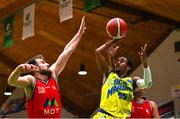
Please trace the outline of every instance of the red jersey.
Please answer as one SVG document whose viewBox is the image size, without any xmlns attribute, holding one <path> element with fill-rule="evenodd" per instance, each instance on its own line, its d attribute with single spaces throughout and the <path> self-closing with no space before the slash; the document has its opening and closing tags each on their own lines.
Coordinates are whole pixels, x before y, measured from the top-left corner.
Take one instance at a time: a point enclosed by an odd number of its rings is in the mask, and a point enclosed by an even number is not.
<svg viewBox="0 0 180 119">
<path fill-rule="evenodd" d="M 26 97 L 26 108 L 28 113 L 28 117 L 31 118 L 60 118 L 60 114 L 62 106 L 61 103 L 60 92 L 57 84 L 55 80 L 51 76 L 47 82 L 46 82 L 36 79 L 36 82 L 34 90 L 33 95 L 29 101 Z"/>
<path fill-rule="evenodd" d="M 151 103 L 148 99 L 144 98 L 146 99 L 142 102 L 138 102 L 137 100 L 133 99 L 132 102 L 132 113 L 130 118 L 151 118 L 152 116 L 152 108 Z"/>
</svg>

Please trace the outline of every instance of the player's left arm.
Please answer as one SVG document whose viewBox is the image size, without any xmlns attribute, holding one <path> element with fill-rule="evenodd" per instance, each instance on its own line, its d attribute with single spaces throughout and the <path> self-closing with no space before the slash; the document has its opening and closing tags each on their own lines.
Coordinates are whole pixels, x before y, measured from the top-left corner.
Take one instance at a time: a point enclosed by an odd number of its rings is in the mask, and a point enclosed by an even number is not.
<svg viewBox="0 0 180 119">
<path fill-rule="evenodd" d="M 145 83 L 145 87 L 150 88 L 152 84 L 152 76 L 150 68 L 148 65 L 147 60 L 147 44 L 145 44 L 143 48 L 142 46 L 140 52 L 138 52 L 139 55 L 144 68 L 143 67 L 144 71 L 144 76 L 143 76 Z"/>
<path fill-rule="evenodd" d="M 154 101 L 151 101 L 152 109 L 152 118 L 160 118 L 157 105 L 156 104 Z"/>
<path fill-rule="evenodd" d="M 68 60 L 71 55 L 75 50 L 81 38 L 84 33 L 86 28 L 85 25 L 85 17 L 83 17 L 81 21 L 81 24 L 79 29 L 77 33 L 76 34 L 72 39 L 65 47 L 63 51 L 60 55 L 56 61 L 50 68 L 51 72 L 52 70 L 52 74 L 56 79 L 60 73 L 61 73 L 65 66 Z"/>
<path fill-rule="evenodd" d="M 115 71 L 115 56 L 117 52 L 117 51 L 119 48 L 120 47 L 116 44 L 115 44 L 109 48 L 108 51 L 108 56 L 109 64 L 111 68 L 111 70 Z"/>
</svg>

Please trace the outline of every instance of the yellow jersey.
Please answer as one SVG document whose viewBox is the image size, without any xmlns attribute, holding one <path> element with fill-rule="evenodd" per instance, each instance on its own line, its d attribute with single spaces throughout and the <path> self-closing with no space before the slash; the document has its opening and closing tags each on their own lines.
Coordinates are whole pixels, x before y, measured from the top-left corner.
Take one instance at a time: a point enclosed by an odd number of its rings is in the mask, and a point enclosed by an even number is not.
<svg viewBox="0 0 180 119">
<path fill-rule="evenodd" d="M 104 110 L 108 113 L 115 117 L 120 118 L 125 118 L 130 116 L 131 112 L 132 104 L 131 105 L 131 100 L 132 100 L 134 96 L 133 95 L 133 81 L 131 77 L 120 78 L 116 73 L 112 72 L 111 72 L 107 78 L 107 79 L 103 86 L 102 85 L 101 93 L 101 97 L 100 108 Z"/>
</svg>

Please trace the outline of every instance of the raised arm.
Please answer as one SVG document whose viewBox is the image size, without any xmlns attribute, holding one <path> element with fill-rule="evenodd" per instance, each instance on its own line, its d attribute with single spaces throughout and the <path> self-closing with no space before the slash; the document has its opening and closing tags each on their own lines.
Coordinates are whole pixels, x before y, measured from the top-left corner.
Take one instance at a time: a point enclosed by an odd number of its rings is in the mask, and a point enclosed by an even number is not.
<svg viewBox="0 0 180 119">
<path fill-rule="evenodd" d="M 115 55 L 118 49 L 119 49 L 119 45 L 118 47 L 115 43 L 115 45 L 110 47 L 108 50 L 109 63 L 111 70 L 113 70 L 114 72 L 115 68 Z"/>
<path fill-rule="evenodd" d="M 148 66 L 147 59 L 147 50 L 146 52 L 147 48 L 147 44 L 145 44 L 143 48 L 142 46 L 140 52 L 138 52 L 139 55 L 144 68 L 143 67 L 144 71 L 144 78 L 143 76 L 145 83 L 145 87 L 150 88 L 152 84 L 152 77 L 150 67 Z"/>
<path fill-rule="evenodd" d="M 52 70 L 52 74 L 56 79 L 57 77 L 60 73 L 61 73 L 65 66 L 68 60 L 71 55 L 75 50 L 77 46 L 78 45 L 81 38 L 84 33 L 86 28 L 85 25 L 85 17 L 83 17 L 81 21 L 81 23 L 80 27 L 78 31 L 72 39 L 65 47 L 63 51 L 59 56 L 55 63 L 50 67 L 51 72 Z"/>
<path fill-rule="evenodd" d="M 38 67 L 33 65 L 27 64 L 22 64 L 17 67 L 16 68 L 10 75 L 8 79 L 8 84 L 15 87 L 20 87 L 25 88 L 27 86 L 32 85 L 32 84 L 35 79 L 32 75 L 20 76 L 22 73 L 32 72 L 39 71 Z"/>
<path fill-rule="evenodd" d="M 95 53 L 97 65 L 99 69 L 102 73 L 103 74 L 107 74 L 109 72 L 110 68 L 108 65 L 107 59 L 105 57 L 106 54 L 108 49 L 112 46 L 117 42 L 119 41 L 116 40 L 111 40 L 102 45 L 98 48 L 95 50 Z"/>
</svg>

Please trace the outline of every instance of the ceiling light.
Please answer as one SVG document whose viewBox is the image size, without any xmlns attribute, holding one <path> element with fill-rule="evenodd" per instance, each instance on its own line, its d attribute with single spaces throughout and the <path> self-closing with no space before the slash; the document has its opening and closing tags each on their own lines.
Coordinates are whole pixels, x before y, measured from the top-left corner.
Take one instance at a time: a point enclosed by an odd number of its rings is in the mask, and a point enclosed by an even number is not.
<svg viewBox="0 0 180 119">
<path fill-rule="evenodd" d="M 82 64 L 80 66 L 80 71 L 77 73 L 80 75 L 87 75 L 87 71 L 85 70 L 85 66 L 86 65 Z"/>
<path fill-rule="evenodd" d="M 6 92 L 5 90 L 4 95 L 8 96 L 12 95 L 12 94 L 9 87 L 6 87 Z"/>
</svg>

